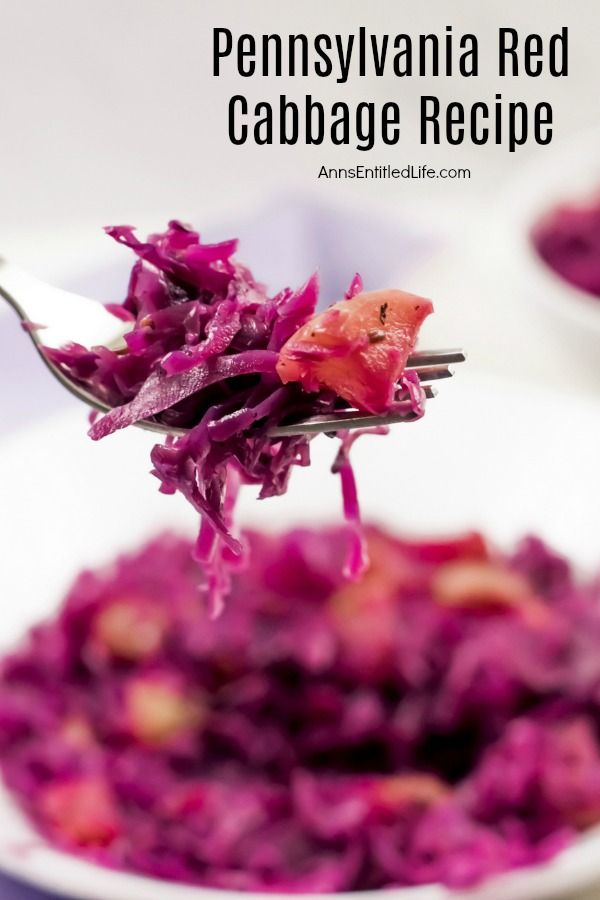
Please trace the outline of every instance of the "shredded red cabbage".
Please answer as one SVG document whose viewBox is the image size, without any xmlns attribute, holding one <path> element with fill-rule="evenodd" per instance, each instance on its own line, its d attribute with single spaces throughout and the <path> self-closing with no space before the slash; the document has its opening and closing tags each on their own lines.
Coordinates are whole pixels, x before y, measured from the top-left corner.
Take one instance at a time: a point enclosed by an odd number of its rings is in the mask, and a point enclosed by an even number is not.
<svg viewBox="0 0 600 900">
<path fill-rule="evenodd" d="M 6 783 L 44 835 L 59 846 L 109 866 L 182 882 L 249 891 L 318 892 L 361 890 L 439 882 L 463 890 L 500 871 L 546 861 L 600 818 L 600 580 L 585 585 L 575 580 L 566 562 L 532 537 L 510 555 L 498 555 L 475 533 L 445 540 L 413 542 L 366 528 L 371 564 L 360 582 L 347 582 L 340 571 L 349 546 L 347 530 L 306 530 L 276 536 L 246 535 L 250 548 L 247 570 L 233 578 L 232 599 L 219 619 L 211 619 L 197 590 L 198 572 L 187 542 L 166 535 L 99 571 L 81 573 L 56 617 L 32 630 L 23 646 L 4 660 L 0 669 L 0 763 Z"/>
<path fill-rule="evenodd" d="M 214 245 L 202 244 L 197 233 L 179 222 L 170 221 L 167 231 L 140 242 L 130 226 L 108 227 L 107 233 L 139 256 L 131 272 L 127 296 L 122 306 L 108 306 L 117 317 L 132 324 L 123 348 L 94 347 L 90 349 L 75 344 L 46 351 L 54 363 L 114 409 L 91 423 L 90 435 L 95 440 L 147 418 L 188 431 L 184 436 L 170 438 L 152 450 L 153 471 L 165 493 L 181 492 L 200 514 L 202 524 L 194 554 L 203 563 L 212 610 L 219 610 L 231 582 L 227 569 L 243 556 L 242 542 L 232 533 L 234 500 L 239 482 L 260 485 L 261 499 L 285 493 L 292 466 L 310 464 L 309 436 L 273 438 L 268 433 L 271 426 L 348 406 L 335 392 L 317 387 L 309 394 L 297 382 L 283 385 L 275 368 L 283 345 L 314 316 L 320 290 L 316 274 L 298 291 L 287 288 L 272 297 L 234 257 L 237 243 L 233 240 Z M 356 579 L 365 564 L 358 535 L 358 503 L 346 443 L 335 466 L 341 475 L 345 511 L 357 538 L 345 571 Z M 423 414 L 423 395 L 414 376 L 402 383 L 405 400 L 400 400 L 418 415 Z M 355 274 L 346 297 L 350 300 L 362 291 L 361 277 Z"/>
</svg>

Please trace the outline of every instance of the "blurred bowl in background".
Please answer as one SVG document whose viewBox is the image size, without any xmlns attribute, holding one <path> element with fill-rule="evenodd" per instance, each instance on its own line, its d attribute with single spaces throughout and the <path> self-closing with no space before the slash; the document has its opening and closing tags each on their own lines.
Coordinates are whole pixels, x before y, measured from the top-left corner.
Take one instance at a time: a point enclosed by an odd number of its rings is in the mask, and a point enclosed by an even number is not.
<svg viewBox="0 0 600 900">
<path fill-rule="evenodd" d="M 557 325 L 566 328 L 565 335 L 568 339 L 580 341 L 590 351 L 595 351 L 600 362 L 600 299 L 570 283 L 553 269 L 540 255 L 532 239 L 532 231 L 546 215 L 561 205 L 590 201 L 600 190 L 600 128 L 583 133 L 554 150 L 538 154 L 523 167 L 508 192 L 500 210 L 499 261 L 504 269 L 512 274 L 511 281 L 526 299 L 541 304 L 542 308 L 550 312 Z"/>
</svg>

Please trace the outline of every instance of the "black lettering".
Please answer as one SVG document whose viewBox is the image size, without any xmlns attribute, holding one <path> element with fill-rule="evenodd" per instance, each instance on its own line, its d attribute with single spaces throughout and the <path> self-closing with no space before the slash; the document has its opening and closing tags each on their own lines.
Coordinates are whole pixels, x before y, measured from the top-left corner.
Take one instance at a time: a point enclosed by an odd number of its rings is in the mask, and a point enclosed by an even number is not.
<svg viewBox="0 0 600 900">
<path fill-rule="evenodd" d="M 281 36 L 275 32 L 275 34 L 263 35 L 262 48 L 263 61 L 262 70 L 263 77 L 271 74 L 270 57 L 270 44 L 274 44 L 275 58 L 274 74 L 281 77 L 282 71 L 282 43 Z"/>
<path fill-rule="evenodd" d="M 255 62 L 256 49 L 255 40 L 252 34 L 241 34 L 238 40 L 237 49 L 237 65 L 239 74 L 243 77 L 249 77 L 253 75 L 256 67 Z M 248 57 L 248 65 L 246 68 L 245 61 Z"/>
<path fill-rule="evenodd" d="M 503 78 L 506 74 L 507 68 L 507 58 L 510 58 L 511 66 L 510 74 L 514 76 L 518 76 L 518 60 L 516 50 L 518 43 L 518 33 L 516 29 L 510 28 L 499 28 L 499 73 Z"/>
<path fill-rule="evenodd" d="M 440 105 L 438 97 L 425 95 L 421 97 L 420 138 L 421 144 L 427 144 L 428 125 L 432 125 L 433 138 L 432 142 L 436 145 L 440 143 L 440 128 L 439 121 Z"/>
<path fill-rule="evenodd" d="M 428 75 L 435 76 L 439 76 L 439 42 L 437 34 L 428 34 L 426 35 L 420 35 L 419 40 L 419 72 L 420 76 L 424 76 Z M 429 44 L 431 48 L 431 66 L 428 68 L 426 59 L 427 55 L 427 48 Z"/>
<path fill-rule="evenodd" d="M 376 35 L 371 35 L 372 50 L 375 74 L 380 77 L 384 74 L 385 66 L 385 62 L 387 55 L 387 50 L 389 39 L 389 37 L 386 33 L 383 37 L 381 47 L 381 51 L 379 52 L 377 39 Z"/>
<path fill-rule="evenodd" d="M 394 74 L 399 77 L 410 76 L 412 72 L 412 43 L 406 34 L 397 34 L 394 40 L 394 49 L 397 50 L 394 57 L 393 66 Z"/>
<path fill-rule="evenodd" d="M 359 76 L 364 77 L 366 73 L 365 63 L 366 49 L 365 40 L 366 42 L 366 31 L 364 26 L 359 27 Z"/>
<path fill-rule="evenodd" d="M 543 43 L 540 35 L 535 33 L 527 36 L 524 42 L 524 65 L 525 73 L 531 77 L 537 77 L 543 72 Z"/>
<path fill-rule="evenodd" d="M 315 39 L 315 52 L 323 62 L 315 61 L 315 73 L 321 77 L 327 77 L 332 74 L 333 65 L 328 51 L 331 51 L 332 45 L 330 36 L 326 34 L 318 34 Z"/>
<path fill-rule="evenodd" d="M 305 135 L 306 144 L 315 144 L 319 145 L 324 141 L 325 125 L 325 117 L 323 105 L 317 101 L 313 101 L 311 95 L 307 95 L 306 100 L 305 112 L 306 116 Z M 316 135 L 314 128 L 314 117 L 315 111 L 317 120 Z"/>
<path fill-rule="evenodd" d="M 280 145 L 290 144 L 294 145 L 298 142 L 299 132 L 299 114 L 297 105 L 292 101 L 287 101 L 285 95 L 280 95 Z M 288 113 L 291 113 L 291 129 L 288 128 Z"/>
<path fill-rule="evenodd" d="M 341 35 L 336 34 L 336 44 L 340 69 L 340 74 L 336 79 L 338 83 L 347 83 L 350 68 L 350 64 L 354 42 L 354 35 L 350 34 L 347 39 L 346 52 L 344 56 L 344 47 Z"/>
<path fill-rule="evenodd" d="M 246 98 L 241 95 L 235 95 L 229 100 L 228 115 L 228 129 L 230 141 L 235 145 L 241 145 L 246 142 L 248 134 L 248 126 L 244 123 L 241 124 L 239 131 L 240 137 L 236 136 L 236 105 L 239 105 L 239 116 L 245 116 L 248 112 L 248 106 Z"/>
<path fill-rule="evenodd" d="M 550 38 L 549 47 L 549 68 L 550 74 L 554 77 L 564 77 L 568 76 L 568 27 L 563 26 L 560 33 L 554 35 Z M 558 61 L 559 50 L 560 48 L 560 65 Z"/>
<path fill-rule="evenodd" d="M 400 138 L 400 119 L 401 115 L 399 105 L 394 102 L 386 102 L 382 108 L 382 137 L 384 144 L 391 145 L 397 144 Z"/>
<path fill-rule="evenodd" d="M 464 108 L 462 104 L 458 102 L 452 102 L 448 104 L 446 112 L 446 138 L 449 144 L 453 145 L 457 145 L 462 143 L 464 139 L 464 135 L 465 131 L 464 126 L 465 117 Z"/>
<path fill-rule="evenodd" d="M 497 145 L 502 143 L 503 126 L 502 113 L 502 95 L 498 93 L 494 96 L 496 101 L 495 106 L 494 120 L 495 122 L 495 141 Z"/>
<path fill-rule="evenodd" d="M 521 102 L 510 103 L 508 113 L 509 151 L 513 153 L 517 146 L 525 144 L 527 140 L 528 130 L 527 107 L 525 103 Z"/>
<path fill-rule="evenodd" d="M 371 150 L 374 145 L 375 119 L 375 104 L 370 102 L 362 102 L 358 104 L 356 112 L 356 130 L 358 141 L 356 148 L 364 151 Z M 365 117 L 366 119 L 366 131 L 363 127 Z"/>
<path fill-rule="evenodd" d="M 231 31 L 226 28 L 213 28 L 213 76 L 220 76 L 220 60 L 225 57 L 231 54 L 233 44 Z M 221 37 L 225 37 L 225 46 L 221 50 Z"/>
<path fill-rule="evenodd" d="M 536 142 L 541 145 L 546 145 L 551 142 L 553 135 L 553 131 L 552 127 L 553 121 L 553 111 L 551 105 L 546 102 L 541 102 L 536 105 L 534 112 L 534 137 Z"/>
<path fill-rule="evenodd" d="M 337 102 L 332 105 L 332 116 L 338 116 L 333 120 L 331 128 L 331 137 L 333 145 L 345 145 L 349 144 L 349 112 L 347 104 L 341 102 Z"/>
<path fill-rule="evenodd" d="M 452 26 L 447 25 L 446 28 L 446 68 L 445 72 L 446 76 L 452 76 L 452 61 L 453 55 L 452 51 L 453 43 L 452 30 Z"/>
<path fill-rule="evenodd" d="M 273 116 L 272 109 L 269 103 L 263 101 L 256 104 L 254 111 L 256 119 L 254 127 L 254 140 L 257 145 L 271 145 L 273 141 L 273 133 L 272 124 Z"/>
<path fill-rule="evenodd" d="M 460 42 L 460 46 L 462 51 L 459 62 L 459 70 L 462 77 L 478 76 L 479 67 L 478 64 L 478 43 L 475 35 L 470 33 L 462 36 Z"/>
<path fill-rule="evenodd" d="M 289 74 L 292 76 L 296 75 L 296 46 L 299 42 L 301 50 L 301 60 L 300 73 L 303 77 L 308 75 L 308 40 L 305 34 L 289 35 Z"/>
<path fill-rule="evenodd" d="M 475 102 L 471 108 L 470 123 L 471 141 L 478 146 L 486 144 L 489 138 L 489 127 L 483 125 L 483 122 L 489 120 L 489 110 L 487 104 L 482 102 Z M 481 120 L 481 128 L 480 126 L 479 119 Z"/>
</svg>

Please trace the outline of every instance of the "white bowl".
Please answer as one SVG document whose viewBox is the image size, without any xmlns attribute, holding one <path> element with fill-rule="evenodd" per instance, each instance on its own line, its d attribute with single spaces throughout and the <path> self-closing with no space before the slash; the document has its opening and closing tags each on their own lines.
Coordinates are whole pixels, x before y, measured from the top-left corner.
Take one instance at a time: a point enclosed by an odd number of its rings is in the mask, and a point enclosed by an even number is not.
<svg viewBox="0 0 600 900">
<path fill-rule="evenodd" d="M 600 403 L 530 389 L 524 403 L 522 386 L 461 373 L 443 387 L 424 420 L 411 426 L 397 426 L 389 437 L 362 438 L 354 454 L 364 516 L 409 532 L 447 532 L 473 527 L 481 528 L 501 545 L 508 545 L 527 530 L 537 532 L 576 561 L 583 570 L 597 568 L 600 561 L 600 489 L 596 438 Z M 0 451 L 3 467 L 0 507 L 2 642 L 13 643 L 30 623 L 52 612 L 72 577 L 82 566 L 106 561 L 116 552 L 136 545 L 160 527 L 194 528 L 194 517 L 180 498 L 160 495 L 147 471 L 151 436 L 138 430 L 122 432 L 97 445 L 86 438 L 86 414 L 75 401 L 69 410 L 1 442 Z M 258 896 L 184 886 L 103 869 L 52 849 L 36 834 L 5 791 L 0 789 L 0 869 L 41 887 L 86 900 L 182 900 L 257 900 Z M 503 875 L 466 894 L 472 900 L 534 900 L 568 894 L 600 881 L 600 830 L 594 828 L 549 864 Z M 314 466 L 294 473 L 288 496 L 258 503 L 249 491 L 242 499 L 240 511 L 243 521 L 274 530 L 295 523 L 336 519 L 340 511 L 339 484 L 328 471 L 334 448 L 325 438 L 314 441 Z M 447 900 L 461 896 L 435 885 L 385 892 L 394 900 Z M 366 894 L 351 894 L 353 900 L 361 900 Z"/>
<path fill-rule="evenodd" d="M 511 272 L 519 290 L 551 312 L 558 324 L 567 326 L 573 337 L 583 341 L 600 356 L 600 299 L 571 284 L 555 272 L 538 254 L 531 239 L 531 231 L 544 215 L 563 202 L 584 201 L 600 191 L 600 129 L 594 129 L 583 133 L 557 147 L 538 152 L 519 171 L 500 207 L 501 231 L 499 238 L 501 263 L 505 272 Z"/>
</svg>

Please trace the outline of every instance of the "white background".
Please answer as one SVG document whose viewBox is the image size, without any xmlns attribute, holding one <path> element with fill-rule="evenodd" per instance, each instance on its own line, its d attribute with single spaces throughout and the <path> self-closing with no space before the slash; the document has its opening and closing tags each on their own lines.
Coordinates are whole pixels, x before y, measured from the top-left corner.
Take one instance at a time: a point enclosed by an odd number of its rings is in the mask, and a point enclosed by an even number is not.
<svg viewBox="0 0 600 900">
<path fill-rule="evenodd" d="M 503 146 L 419 148 L 416 123 L 419 94 L 434 93 L 444 100 L 491 100 L 498 90 L 507 98 L 552 101 L 558 137 L 573 134 L 597 115 L 600 67 L 596 34 L 600 23 L 596 0 L 370 0 L 200 0 L 22 0 L 1 2 L 0 103 L 2 130 L 0 184 L 0 242 L 10 249 L 18 231 L 73 226 L 74 220 L 94 230 L 102 222 L 202 208 L 207 204 L 235 202 L 241 193 L 260 193 L 283 182 L 313 183 L 320 162 L 332 165 L 364 161 L 362 152 L 325 147 L 232 147 L 226 136 L 227 98 L 240 91 L 257 100 L 287 91 L 292 96 L 312 91 L 318 98 L 399 100 L 406 122 L 399 147 L 377 150 L 377 158 L 386 161 L 472 166 L 474 176 L 469 184 L 362 184 L 354 188 L 359 198 L 377 193 L 390 204 L 419 204 L 427 193 L 438 203 L 455 204 L 457 212 L 465 202 L 484 202 L 513 171 L 517 160 Z M 373 32 L 442 33 L 451 24 L 455 35 L 470 31 L 479 36 L 481 73 L 478 78 L 353 79 L 349 85 L 337 85 L 329 79 L 239 79 L 230 64 L 219 79 L 211 77 L 212 26 L 227 26 L 236 34 L 269 32 L 348 33 L 363 25 Z M 497 28 L 504 25 L 548 35 L 567 24 L 570 29 L 570 74 L 568 78 L 499 78 L 497 74 Z"/>
<path fill-rule="evenodd" d="M 494 216 L 525 162 L 559 159 L 560 145 L 597 120 L 600 61 L 596 36 L 600 22 L 597 0 L 421 0 L 305 0 L 301 3 L 275 0 L 61 0 L 1 0 L 0 5 L 0 252 L 51 279 L 73 268 L 80 270 L 107 247 L 99 226 L 122 221 L 155 228 L 171 216 L 192 217 L 199 228 L 215 217 L 294 186 L 324 202 L 346 198 L 356 210 L 375 203 L 393 214 L 449 230 L 454 240 L 449 252 L 407 286 L 433 296 L 439 313 L 429 339 L 460 342 L 470 349 L 472 365 L 558 385 L 567 380 L 578 391 L 600 390 L 600 372 L 577 342 L 530 308 L 516 288 L 483 260 L 492 242 Z M 452 24 L 455 37 L 468 30 L 479 37 L 480 73 L 478 78 L 353 79 L 345 86 L 326 79 L 240 79 L 230 64 L 219 79 L 212 77 L 212 27 L 227 26 L 235 33 L 349 33 L 362 25 L 375 32 L 441 33 Z M 282 91 L 297 99 L 309 91 L 322 100 L 397 99 L 402 105 L 403 127 L 401 144 L 368 153 L 330 147 L 233 147 L 227 138 L 227 100 L 240 90 L 252 100 L 272 99 Z M 490 101 L 499 90 L 506 99 L 552 102 L 557 139 L 544 151 L 531 144 L 512 155 L 505 146 L 420 147 L 416 117 L 421 93 L 435 93 L 443 100 Z M 570 71 L 568 78 L 499 78 L 497 72 L 497 29 L 503 25 L 547 35 L 569 25 Z M 470 167 L 471 181 L 316 182 L 317 168 L 369 161 Z"/>
</svg>

